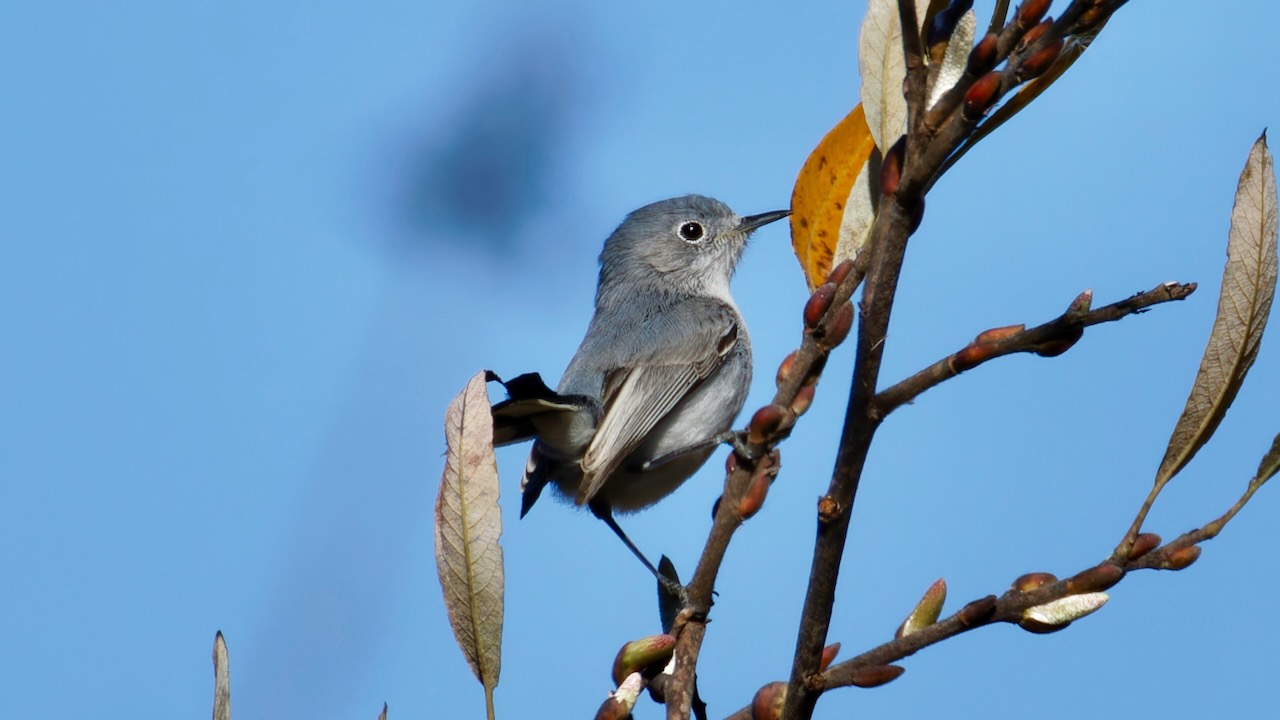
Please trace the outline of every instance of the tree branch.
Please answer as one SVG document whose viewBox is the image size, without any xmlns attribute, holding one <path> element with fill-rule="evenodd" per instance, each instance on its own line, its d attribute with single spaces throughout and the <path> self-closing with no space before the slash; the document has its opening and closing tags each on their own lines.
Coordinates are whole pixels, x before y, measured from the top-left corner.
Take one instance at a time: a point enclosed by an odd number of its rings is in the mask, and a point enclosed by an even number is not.
<svg viewBox="0 0 1280 720">
<path fill-rule="evenodd" d="M 1072 596 L 1105 591 L 1117 584 L 1131 571 L 1150 569 L 1178 571 L 1188 568 L 1200 555 L 1200 544 L 1217 536 L 1251 499 L 1263 483 L 1255 481 L 1248 484 L 1244 493 L 1222 516 L 1163 545 L 1157 535 L 1142 535 L 1133 556 L 1124 562 L 1114 562 L 1111 558 L 1061 581 L 1046 573 L 1032 573 L 1019 578 L 1001 596 L 989 595 L 970 602 L 949 617 L 871 649 L 853 658 L 833 665 L 810 679 L 813 692 L 858 685 L 868 669 L 883 667 L 911 656 L 925 648 L 977 628 L 998 623 L 1018 624 L 1030 632 L 1040 634 L 1065 629 L 1071 622 L 1049 627 L 1028 619 L 1027 611 Z M 745 707 L 728 716 L 729 720 L 752 720 L 751 707 Z"/>
<path fill-rule="evenodd" d="M 1175 283 L 1169 282 L 1119 302 L 1091 311 L 1078 306 L 1087 301 L 1088 291 L 1080 296 L 1063 315 L 1036 327 L 1024 330 L 1022 326 L 1012 326 L 985 331 L 963 348 L 881 392 L 875 397 L 875 410 L 883 418 L 903 405 L 911 402 L 926 390 L 990 360 L 1015 353 L 1034 353 L 1044 356 L 1055 356 L 1064 352 L 1080 337 L 1085 327 L 1118 320 L 1129 315 L 1144 312 L 1147 307 L 1167 302 L 1183 300 L 1196 290 L 1196 283 Z"/>
</svg>

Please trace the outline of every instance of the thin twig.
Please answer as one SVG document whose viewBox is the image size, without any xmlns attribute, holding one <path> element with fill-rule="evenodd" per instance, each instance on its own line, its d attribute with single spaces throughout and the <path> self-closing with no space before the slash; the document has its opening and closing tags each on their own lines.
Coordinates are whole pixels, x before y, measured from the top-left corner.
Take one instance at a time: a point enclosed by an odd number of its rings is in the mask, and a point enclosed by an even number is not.
<svg viewBox="0 0 1280 720">
<path fill-rule="evenodd" d="M 1084 327 L 1117 320 L 1157 304 L 1184 299 L 1196 290 L 1196 283 L 1165 283 L 1150 290 L 1101 308 L 1082 313 L 1069 310 L 1057 318 L 1036 327 L 1001 335 L 995 330 L 981 335 L 972 343 L 879 393 L 875 400 L 875 409 L 881 419 L 927 390 L 966 371 L 995 358 L 1017 353 L 1044 353 L 1064 349 L 1063 345 L 1075 342 Z M 999 335 L 990 339 L 983 339 L 989 333 Z"/>
<path fill-rule="evenodd" d="M 972 601 L 950 616 L 920 630 L 885 643 L 830 667 L 810 680 L 816 692 L 854 685 L 858 672 L 900 661 L 925 648 L 974 629 L 997 623 L 1020 624 L 1029 609 L 1075 595 L 1103 591 L 1119 583 L 1130 572 L 1147 569 L 1166 570 L 1184 570 L 1198 557 L 1199 545 L 1216 537 L 1250 500 L 1262 484 L 1255 480 L 1224 514 L 1210 522 L 1140 556 L 1121 562 L 1108 559 L 1069 578 L 1047 583 L 1033 589 L 1011 588 L 998 597 L 991 595 Z M 728 716 L 728 720 L 748 720 L 752 717 L 750 707 L 745 707 Z M 1186 552 L 1189 547 L 1196 547 L 1195 553 Z"/>
</svg>

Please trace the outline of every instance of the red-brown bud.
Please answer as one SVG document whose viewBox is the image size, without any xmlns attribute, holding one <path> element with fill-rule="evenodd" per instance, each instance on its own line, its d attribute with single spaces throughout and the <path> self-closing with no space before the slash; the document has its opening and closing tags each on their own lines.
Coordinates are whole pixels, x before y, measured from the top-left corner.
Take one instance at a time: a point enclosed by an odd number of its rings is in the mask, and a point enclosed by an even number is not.
<svg viewBox="0 0 1280 720">
<path fill-rule="evenodd" d="M 1129 553 L 1129 560 L 1137 560 L 1152 550 L 1160 546 L 1162 539 L 1158 534 L 1150 533 L 1142 533 L 1136 537 Z"/>
<path fill-rule="evenodd" d="M 1195 562 L 1199 557 L 1201 553 L 1201 547 L 1194 545 L 1189 545 L 1170 552 L 1160 567 L 1164 569 L 1172 570 L 1176 571 L 1185 569 Z"/>
<path fill-rule="evenodd" d="M 1051 17 L 1036 25 L 1026 32 L 1019 41 L 1014 50 L 1015 54 L 1031 46 L 1047 33 L 1052 26 L 1053 22 Z"/>
<path fill-rule="evenodd" d="M 989 595 L 983 598 L 970 602 L 957 612 L 957 618 L 963 624 L 970 627 L 987 621 L 994 612 L 997 606 L 997 598 L 993 595 Z"/>
<path fill-rule="evenodd" d="M 1003 78 L 1001 73 L 997 71 L 991 71 L 976 80 L 965 94 L 963 108 L 963 114 L 966 119 L 972 121 L 980 119 L 999 98 Z"/>
<path fill-rule="evenodd" d="M 852 327 L 854 316 L 854 308 L 852 302 L 845 302 L 836 311 L 825 332 L 820 339 L 822 346 L 829 350 L 841 344 L 847 337 Z"/>
<path fill-rule="evenodd" d="M 786 418 L 787 410 L 778 405 L 770 404 L 759 409 L 753 416 L 748 427 L 748 441 L 755 444 L 762 444 L 779 430 Z"/>
<path fill-rule="evenodd" d="M 1083 336 L 1083 328 L 1077 327 L 1069 330 L 1067 335 L 1060 339 L 1047 341 L 1036 346 L 1033 352 L 1042 357 L 1055 357 L 1064 353 L 1072 347 Z"/>
<path fill-rule="evenodd" d="M 1012 325 L 988 329 L 978 334 L 973 342 L 978 344 L 998 341 L 1017 334 L 1025 330 L 1025 324 Z"/>
<path fill-rule="evenodd" d="M 971 369 L 993 357 L 995 348 L 993 343 L 975 343 L 969 345 L 952 355 L 948 362 L 948 367 L 957 374 Z"/>
<path fill-rule="evenodd" d="M 1070 626 L 1071 622 L 1066 622 L 1058 624 L 1050 624 L 1035 619 L 1024 617 L 1017 622 L 1021 628 L 1029 632 L 1036 634 L 1049 634 L 1063 630 Z"/>
<path fill-rule="evenodd" d="M 798 349 L 787 355 L 780 364 L 775 378 L 777 387 L 781 388 L 789 377 L 792 371 L 798 353 Z"/>
<path fill-rule="evenodd" d="M 994 33 L 989 33 L 971 50 L 966 67 L 966 74 L 972 77 L 976 77 L 990 71 L 995 65 L 998 49 L 998 36 Z"/>
<path fill-rule="evenodd" d="M 816 393 L 816 385 L 804 385 L 799 388 L 790 406 L 793 413 L 797 416 L 801 416 L 808 410 L 811 405 Z"/>
<path fill-rule="evenodd" d="M 614 697 L 610 696 L 602 703 L 595 716 L 595 720 L 627 720 L 632 717 L 631 709 Z"/>
<path fill-rule="evenodd" d="M 1072 594 L 1079 594 L 1103 591 L 1112 587 L 1123 579 L 1125 571 L 1117 565 L 1106 562 L 1085 570 L 1066 580 L 1068 591 Z"/>
<path fill-rule="evenodd" d="M 835 521 L 839 516 L 841 509 L 840 503 L 829 495 L 826 495 L 818 499 L 818 519 L 820 524 L 829 524 Z"/>
<path fill-rule="evenodd" d="M 824 647 L 822 653 L 819 666 L 819 671 L 825 671 L 830 665 L 838 654 L 841 647 L 841 643 L 837 642 Z"/>
<path fill-rule="evenodd" d="M 1077 35 L 1085 32 L 1100 24 L 1105 18 L 1109 17 L 1109 11 L 1105 3 L 1097 3 L 1092 7 L 1085 11 L 1077 18 L 1075 26 L 1075 32 Z"/>
<path fill-rule="evenodd" d="M 831 283 L 838 286 L 842 283 L 854 266 L 853 260 L 845 260 L 833 268 L 828 277 L 827 282 Z"/>
<path fill-rule="evenodd" d="M 759 510 L 765 501 L 771 482 L 771 473 L 758 473 L 752 479 L 738 506 L 739 516 L 744 520 L 751 519 Z"/>
<path fill-rule="evenodd" d="M 1087 289 L 1079 294 L 1069 305 L 1066 314 L 1071 315 L 1078 315 L 1086 313 L 1091 309 L 1093 297 L 1093 293 L 1091 289 Z"/>
<path fill-rule="evenodd" d="M 1059 58 L 1063 45 L 1062 39 L 1056 39 L 1024 59 L 1018 68 L 1017 75 L 1023 81 L 1038 77 L 1048 70 Z"/>
<path fill-rule="evenodd" d="M 835 293 L 836 286 L 829 282 L 818 287 L 811 295 L 804 308 L 803 315 L 805 326 L 810 329 L 817 327 L 830 306 Z"/>
<path fill-rule="evenodd" d="M 896 191 L 900 181 L 904 158 L 906 138 L 904 134 L 885 154 L 882 162 L 880 183 L 882 194 L 888 196 L 893 195 Z"/>
<path fill-rule="evenodd" d="M 636 672 L 642 672 L 656 665 L 664 665 L 671 659 L 676 642 L 675 636 L 663 634 L 644 638 L 627 643 L 618 652 L 612 670 L 613 681 L 619 686 L 627 676 Z"/>
<path fill-rule="evenodd" d="M 1051 5 L 1051 0 L 1028 0 L 1019 6 L 1016 14 L 1017 22 L 1023 27 L 1030 27 L 1040 21 Z"/>
<path fill-rule="evenodd" d="M 866 688 L 878 687 L 894 680 L 901 676 L 905 670 L 901 666 L 884 665 L 860 669 L 853 671 L 850 677 L 850 684 L 857 687 Z"/>
<path fill-rule="evenodd" d="M 1057 582 L 1057 577 L 1051 573 L 1043 572 L 1035 572 L 1025 574 L 1017 578 L 1012 585 L 1013 589 L 1023 592 L 1027 592 L 1032 591 L 1040 587 Z"/>
<path fill-rule="evenodd" d="M 772 682 L 761 687 L 754 696 L 751 707 L 751 720 L 777 720 L 781 715 L 786 696 L 787 682 Z"/>
</svg>

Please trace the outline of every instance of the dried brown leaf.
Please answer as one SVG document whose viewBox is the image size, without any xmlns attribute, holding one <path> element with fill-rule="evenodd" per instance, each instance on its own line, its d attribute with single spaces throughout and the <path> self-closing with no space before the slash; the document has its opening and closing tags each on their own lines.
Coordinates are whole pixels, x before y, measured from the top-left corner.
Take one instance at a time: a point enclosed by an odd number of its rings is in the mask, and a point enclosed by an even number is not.
<svg viewBox="0 0 1280 720">
<path fill-rule="evenodd" d="M 903 87 L 906 74 L 901 25 L 897 0 L 869 0 L 867 13 L 861 26 L 859 38 L 859 67 L 862 83 L 860 93 L 868 125 L 877 148 L 884 152 L 905 132 L 908 113 Z M 928 9 L 928 0 L 915 0 L 918 18 L 925 19 Z"/>
<path fill-rule="evenodd" d="M 499 678 L 504 586 L 503 557 L 500 544 L 501 524 L 497 465 L 492 443 L 493 429 L 484 371 L 472 377 L 464 390 L 451 402 L 445 415 L 446 462 L 435 508 L 435 551 L 438 571 L 447 611 L 456 639 L 474 673 L 484 686 L 489 705 Z"/>
<path fill-rule="evenodd" d="M 226 643 L 220 630 L 216 632 L 212 656 L 215 672 L 215 693 L 212 716 L 214 720 L 230 720 L 229 658 Z"/>
<path fill-rule="evenodd" d="M 1183 468 L 1213 434 L 1233 401 L 1257 354 L 1275 292 L 1277 279 L 1277 229 L 1279 216 L 1274 161 L 1267 147 L 1265 131 L 1252 148 L 1238 184 L 1229 233 L 1227 256 L 1217 313 L 1208 343 L 1186 406 L 1172 434 L 1167 451 L 1156 474 L 1157 487 L 1166 482 Z"/>
<path fill-rule="evenodd" d="M 1280 471 L 1280 434 L 1278 434 L 1273 441 L 1271 448 L 1262 459 L 1252 484 L 1260 486 Z"/>
</svg>

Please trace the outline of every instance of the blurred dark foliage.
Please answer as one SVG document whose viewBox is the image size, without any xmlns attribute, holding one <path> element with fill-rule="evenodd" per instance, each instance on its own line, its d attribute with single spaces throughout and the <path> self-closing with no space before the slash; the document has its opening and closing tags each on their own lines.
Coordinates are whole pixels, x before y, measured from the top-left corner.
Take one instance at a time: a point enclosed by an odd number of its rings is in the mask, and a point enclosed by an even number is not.
<svg viewBox="0 0 1280 720">
<path fill-rule="evenodd" d="M 399 212 L 412 245 L 428 247 L 446 238 L 481 244 L 498 251 L 512 246 L 527 221 L 547 202 L 557 161 L 565 153 L 570 107 L 578 90 L 570 60 L 574 54 L 559 35 L 541 34 L 500 46 L 503 55 L 485 69 L 468 68 L 465 58 L 458 61 L 459 77 L 478 75 L 473 83 L 456 92 L 456 103 L 451 106 L 441 103 L 429 108 L 436 123 L 426 135 L 410 142 L 400 183 Z"/>
</svg>

